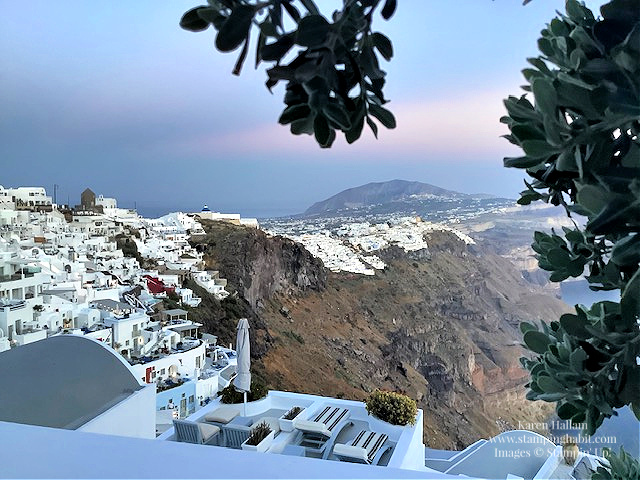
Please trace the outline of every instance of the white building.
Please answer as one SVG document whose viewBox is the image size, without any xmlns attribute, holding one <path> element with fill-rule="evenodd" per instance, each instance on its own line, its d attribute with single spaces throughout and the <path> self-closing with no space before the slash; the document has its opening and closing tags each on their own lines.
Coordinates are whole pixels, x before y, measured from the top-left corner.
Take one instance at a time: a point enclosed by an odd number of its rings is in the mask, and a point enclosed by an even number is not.
<svg viewBox="0 0 640 480">
<path fill-rule="evenodd" d="M 52 198 L 46 195 L 46 190 L 42 187 L 29 187 L 7 188 L 0 186 L 0 204 L 8 205 L 12 203 L 15 208 L 40 207 L 52 207 Z"/>
<path fill-rule="evenodd" d="M 117 200 L 114 198 L 109 198 L 102 195 L 98 195 L 95 199 L 95 206 L 103 208 L 103 213 L 107 214 L 111 211 L 115 210 L 117 207 Z"/>
<path fill-rule="evenodd" d="M 0 377 L 3 381 L 3 387 L 0 391 L 0 422 L 20 423 L 58 429 L 151 439 L 155 437 L 155 386 L 144 384 L 137 379 L 129 365 L 115 352 L 103 343 L 81 336 L 65 335 L 52 338 L 0 353 Z M 46 449 L 31 450 L 32 456 L 36 450 L 39 456 L 46 453 Z M 2 476 L 6 473 L 3 465 Z"/>
</svg>

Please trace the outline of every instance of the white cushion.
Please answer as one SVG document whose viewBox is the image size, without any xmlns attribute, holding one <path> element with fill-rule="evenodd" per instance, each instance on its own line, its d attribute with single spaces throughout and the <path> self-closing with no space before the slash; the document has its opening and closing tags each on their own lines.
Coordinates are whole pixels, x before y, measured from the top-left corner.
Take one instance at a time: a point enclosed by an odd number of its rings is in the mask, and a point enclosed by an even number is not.
<svg viewBox="0 0 640 480">
<path fill-rule="evenodd" d="M 217 426 L 204 423 L 198 423 L 198 425 L 203 441 L 206 443 L 215 435 L 220 431 L 220 428 Z"/>
<path fill-rule="evenodd" d="M 239 409 L 234 406 L 223 406 L 208 414 L 203 419 L 208 422 L 214 422 L 226 424 L 232 420 L 239 415 Z"/>
<path fill-rule="evenodd" d="M 334 447 L 333 454 L 337 456 L 352 459 L 356 459 L 363 462 L 368 463 L 367 453 L 364 448 L 349 445 L 341 444 L 336 444 Z"/>
<path fill-rule="evenodd" d="M 253 423 L 250 427 L 251 430 L 258 426 L 260 424 L 264 422 L 266 422 L 274 433 L 278 433 L 280 431 L 279 420 L 278 418 L 274 417 L 264 417 Z"/>
<path fill-rule="evenodd" d="M 329 437 L 331 436 L 331 431 L 329 431 L 327 427 L 324 423 L 316 422 L 306 420 L 302 420 L 296 423 L 296 429 L 306 432 L 317 433 Z"/>
</svg>

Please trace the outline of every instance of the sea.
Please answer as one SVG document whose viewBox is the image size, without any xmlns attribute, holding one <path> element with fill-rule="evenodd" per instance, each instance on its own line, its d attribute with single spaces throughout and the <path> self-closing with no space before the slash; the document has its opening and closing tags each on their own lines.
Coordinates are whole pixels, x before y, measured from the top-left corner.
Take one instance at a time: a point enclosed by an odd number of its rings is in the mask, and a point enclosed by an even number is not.
<svg viewBox="0 0 640 480">
<path fill-rule="evenodd" d="M 566 434 L 576 438 L 581 449 L 595 454 L 602 454 L 602 448 L 607 447 L 617 452 L 622 445 L 625 451 L 640 459 L 640 423 L 628 406 L 617 410 L 618 415 L 605 420 L 593 436 L 589 437 L 584 434 L 581 428 L 568 428 L 567 422 L 554 417 L 549 420 L 550 431 L 555 440 L 562 439 Z M 571 306 L 578 304 L 589 306 L 598 301 L 620 301 L 619 292 L 594 292 L 589 289 L 586 280 L 573 281 L 561 283 L 561 291 L 562 299 Z"/>
</svg>

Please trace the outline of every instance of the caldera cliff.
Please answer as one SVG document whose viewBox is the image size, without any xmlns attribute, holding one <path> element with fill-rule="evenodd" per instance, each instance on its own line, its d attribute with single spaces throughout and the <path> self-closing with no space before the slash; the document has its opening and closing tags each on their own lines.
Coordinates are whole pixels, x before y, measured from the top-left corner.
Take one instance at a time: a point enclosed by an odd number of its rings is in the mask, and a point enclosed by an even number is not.
<svg viewBox="0 0 640 480">
<path fill-rule="evenodd" d="M 430 250 L 409 254 L 394 247 L 379 252 L 388 266 L 371 277 L 326 271 L 322 263 L 296 242 L 280 237 L 270 237 L 260 230 L 216 222 L 202 222 L 207 236 L 191 240 L 203 253 L 208 269 L 218 270 L 229 281 L 228 290 L 234 294 L 220 303 L 193 284 L 188 285 L 204 298 L 202 305 L 190 313 L 192 318 L 205 324 L 205 329 L 227 343 L 234 341 L 234 325 L 240 315 L 248 317 L 252 328 L 253 371 L 271 388 L 362 400 L 375 388 L 403 391 L 417 400 L 425 419 L 425 443 L 434 448 L 461 448 L 477 440 L 523 423 L 543 421 L 550 411 L 549 405 L 524 400 L 526 377 L 517 360 L 525 352 L 520 345 L 519 322 L 555 319 L 568 308 L 547 291 L 524 280 L 508 259 L 468 246 L 448 232 L 434 232 L 426 237 Z"/>
</svg>

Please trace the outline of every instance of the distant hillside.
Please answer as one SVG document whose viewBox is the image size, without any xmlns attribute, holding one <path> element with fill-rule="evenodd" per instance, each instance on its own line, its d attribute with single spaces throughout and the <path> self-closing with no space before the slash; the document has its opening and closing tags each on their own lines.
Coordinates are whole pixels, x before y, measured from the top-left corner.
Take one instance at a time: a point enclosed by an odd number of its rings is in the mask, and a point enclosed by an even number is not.
<svg viewBox="0 0 640 480">
<path fill-rule="evenodd" d="M 468 197 L 466 195 L 421 182 L 413 182 L 402 180 L 393 180 L 385 182 L 372 183 L 345 190 L 323 201 L 317 202 L 305 211 L 305 215 L 320 214 L 348 209 L 356 209 L 369 206 L 407 200 L 411 198 L 432 198 L 436 197 L 451 198 Z"/>
</svg>

